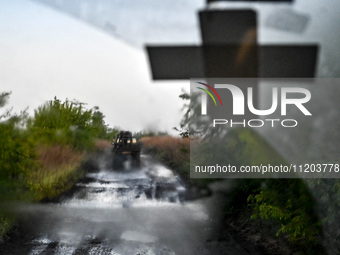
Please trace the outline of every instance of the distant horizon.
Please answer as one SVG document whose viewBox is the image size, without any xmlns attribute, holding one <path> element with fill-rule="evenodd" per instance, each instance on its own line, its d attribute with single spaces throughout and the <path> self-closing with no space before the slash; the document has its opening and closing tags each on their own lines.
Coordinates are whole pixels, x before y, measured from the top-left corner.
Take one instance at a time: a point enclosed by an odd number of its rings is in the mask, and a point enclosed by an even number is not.
<svg viewBox="0 0 340 255">
<path fill-rule="evenodd" d="M 111 127 L 119 126 L 123 129 L 134 131 L 147 130 L 156 130 L 172 132 L 172 128 L 178 126 L 183 114 L 181 110 L 183 102 L 179 97 L 183 90 L 189 91 L 189 81 L 166 81 L 158 82 L 152 81 L 151 72 L 144 45 L 201 45 L 197 12 L 207 4 L 204 0 L 189 1 L 180 1 L 174 4 L 170 1 L 159 2 L 143 1 L 136 4 L 132 1 L 110 2 L 110 6 L 104 6 L 105 1 L 98 1 L 94 9 L 87 0 L 71 4 L 66 1 L 59 1 L 66 9 L 59 7 L 60 11 L 40 3 L 45 2 L 51 6 L 55 0 L 8 1 L 0 0 L 1 7 L 0 12 L 0 77 L 1 91 L 13 91 L 7 106 L 18 112 L 28 107 L 31 115 L 36 108 L 56 96 L 60 99 L 75 99 L 87 104 L 89 108 L 97 106 L 106 117 L 105 122 Z M 272 44 L 283 43 L 288 44 L 311 43 L 318 44 L 321 49 L 318 62 L 316 77 L 340 77 L 340 44 L 335 43 L 340 40 L 340 34 L 332 31 L 337 31 L 340 20 L 337 9 L 337 3 L 327 0 L 321 3 L 317 0 L 296 0 L 293 4 L 251 3 L 231 3 L 224 1 L 212 4 L 207 8 L 216 9 L 252 7 L 258 12 L 258 36 L 259 44 Z M 278 27 L 276 23 L 285 17 L 300 17 L 306 24 L 303 30 L 293 32 L 291 22 Z M 106 27 L 107 22 L 112 25 L 112 31 Z"/>
<path fill-rule="evenodd" d="M 178 126 L 181 118 L 181 109 L 183 102 L 178 96 L 182 93 L 183 88 L 189 87 L 189 82 L 163 82 L 159 84 L 152 81 L 149 73 L 146 53 L 96 29 L 68 16 L 46 7 L 33 2 L 20 0 L 14 2 L 0 1 L 3 7 L 0 11 L 0 53 L 2 57 L 0 61 L 1 70 L 0 74 L 1 92 L 12 91 L 11 96 L 5 108 L 13 108 L 13 112 L 19 112 L 29 107 L 28 113 L 32 116 L 35 109 L 56 96 L 61 100 L 77 100 L 87 104 L 88 109 L 98 105 L 100 111 L 105 115 L 105 122 L 112 128 L 117 127 L 135 132 L 143 130 L 165 131 L 170 132 L 174 126 Z"/>
</svg>

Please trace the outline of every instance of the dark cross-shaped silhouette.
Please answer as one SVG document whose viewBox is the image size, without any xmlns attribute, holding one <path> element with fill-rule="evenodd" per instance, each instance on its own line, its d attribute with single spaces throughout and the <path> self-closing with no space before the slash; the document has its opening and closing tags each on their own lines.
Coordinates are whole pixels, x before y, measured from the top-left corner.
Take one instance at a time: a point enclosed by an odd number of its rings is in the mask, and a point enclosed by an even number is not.
<svg viewBox="0 0 340 255">
<path fill-rule="evenodd" d="M 314 77 L 318 45 L 263 45 L 259 46 L 257 43 L 257 15 L 255 11 L 250 10 L 206 10 L 199 12 L 202 46 L 147 46 L 147 51 L 149 56 L 153 79 L 157 80 L 188 79 L 196 77 L 215 78 L 236 77 L 243 78 L 247 77 L 262 78 L 283 78 Z"/>
<path fill-rule="evenodd" d="M 216 2 L 226 1 L 231 2 L 293 2 L 293 0 L 207 0 L 207 3 Z"/>
<path fill-rule="evenodd" d="M 204 78 L 208 84 L 215 84 L 213 78 L 296 78 L 301 77 L 305 78 L 314 76 L 317 51 L 318 47 L 315 45 L 263 45 L 259 46 L 257 43 L 257 15 L 255 11 L 248 9 L 243 10 L 206 10 L 199 12 L 201 34 L 203 46 L 148 46 L 147 49 L 149 56 L 153 79 L 158 80 L 184 79 L 197 78 Z M 257 81 L 253 81 L 250 85 L 253 89 L 254 106 L 258 106 L 258 86 Z M 221 108 L 214 108 L 214 113 L 225 118 L 232 117 L 231 113 L 227 114 Z M 232 99 L 225 93 L 223 100 L 228 108 L 232 108 Z M 244 118 L 248 119 L 255 117 L 249 112 L 239 118 L 233 117 L 236 120 Z M 239 87 L 245 93 L 249 84 Z M 214 106 L 212 102 L 208 100 L 208 109 Z"/>
</svg>

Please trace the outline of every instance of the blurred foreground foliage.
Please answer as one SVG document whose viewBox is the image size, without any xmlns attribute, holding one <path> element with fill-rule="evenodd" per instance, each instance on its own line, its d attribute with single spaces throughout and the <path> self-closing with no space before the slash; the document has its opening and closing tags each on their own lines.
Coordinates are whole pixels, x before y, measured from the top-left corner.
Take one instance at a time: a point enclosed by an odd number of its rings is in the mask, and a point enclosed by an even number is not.
<svg viewBox="0 0 340 255">
<path fill-rule="evenodd" d="M 281 179 L 273 178 L 271 179 L 240 179 L 235 181 L 232 206 L 244 210 L 251 208 L 250 218 L 253 220 L 260 220 L 268 223 L 274 231 L 276 237 L 285 237 L 299 252 L 299 254 L 340 254 L 340 179 L 304 179 L 300 178 L 290 179 Z M 230 163 L 237 166 L 244 165 L 260 165 L 258 164 L 284 165 L 288 162 L 277 152 L 258 134 L 250 129 L 241 128 L 228 131 L 224 148 L 220 148 L 224 153 L 220 156 L 221 160 L 224 156 L 224 164 Z M 205 143 L 202 149 L 204 153 L 201 155 L 209 155 Z M 338 162 L 338 158 L 333 158 L 330 163 Z M 209 158 L 205 160 L 209 163 Z"/>
<path fill-rule="evenodd" d="M 227 195 L 228 204 L 225 210 L 228 222 L 232 217 L 238 226 L 246 228 L 255 235 L 261 233 L 265 236 L 270 235 L 274 238 L 288 240 L 298 254 L 340 254 L 340 179 L 231 179 L 228 183 L 232 183 L 232 189 Z M 191 121 L 198 115 L 201 109 L 193 107 L 201 104 L 192 104 L 196 99 L 184 91 L 180 96 L 184 101 L 191 99 L 191 102 L 183 105 L 183 117 L 179 128 L 175 128 L 181 137 L 190 137 L 190 147 L 199 152 L 199 157 L 195 157 L 195 166 L 201 163 L 214 165 L 217 163 L 221 165 L 257 165 L 261 164 L 284 165 L 288 163 L 277 151 L 258 134 L 250 129 L 242 128 L 228 130 L 227 134 L 216 139 L 224 139 L 224 143 L 209 143 L 212 141 L 196 139 L 196 134 L 209 134 L 209 138 L 214 138 L 213 130 L 207 129 L 206 123 L 195 122 L 192 126 Z M 200 186 L 205 185 L 209 186 L 212 179 L 192 179 Z M 188 162 L 186 170 L 180 172 L 190 177 L 190 154 L 184 161 Z M 339 158 L 328 154 L 329 163 L 338 162 Z M 217 135 L 221 134 L 223 130 L 218 130 Z M 219 150 L 215 145 L 222 146 Z M 189 129 L 195 126 L 195 130 Z M 192 149 L 191 153 L 196 153 Z"/>
<path fill-rule="evenodd" d="M 260 218 L 268 220 L 274 220 L 279 222 L 280 226 L 276 231 L 276 236 L 282 234 L 287 236 L 290 242 L 303 246 L 315 243 L 321 238 L 321 224 L 317 216 L 315 209 L 315 200 L 305 184 L 299 179 L 269 179 L 262 182 L 262 187 L 257 190 L 259 191 L 249 195 L 247 200 L 250 206 L 254 208 L 252 219 Z"/>
<path fill-rule="evenodd" d="M 248 219 L 266 222 L 276 238 L 285 238 L 298 250 L 300 254 L 324 254 L 321 247 L 325 229 L 323 223 L 320 219 L 319 209 L 316 197 L 312 192 L 309 184 L 314 180 L 294 179 L 234 179 L 233 184 L 234 189 L 231 196 L 229 208 L 237 208 L 232 212 L 241 215 L 245 212 L 250 212 L 247 215 Z M 217 160 L 220 165 L 226 165 L 230 164 L 239 167 L 242 165 L 257 166 L 261 164 L 280 165 L 286 165 L 289 163 L 267 142 L 258 134 L 251 129 L 243 128 L 231 129 L 223 138 L 219 137 L 218 139 L 224 139 L 225 143 L 210 143 L 209 139 L 198 144 L 198 150 L 199 156 L 194 158 L 201 160 L 196 164 L 216 164 Z M 334 211 L 331 217 L 339 217 L 338 212 Z M 319 179 L 318 187 L 324 181 Z M 214 155 L 208 154 L 214 151 Z M 269 233 L 263 233 L 264 236 Z M 340 193 L 336 193 L 339 197 Z"/>
<path fill-rule="evenodd" d="M 17 115 L 6 109 L 0 115 L 0 203 L 19 201 L 36 201 L 55 198 L 68 189 L 84 174 L 80 167 L 86 152 L 94 150 L 97 139 L 111 139 L 118 131 L 107 126 L 104 121 L 104 115 L 95 107 L 88 110 L 84 104 L 77 101 L 61 100 L 54 98 L 38 108 L 35 112 L 33 117 L 28 117 L 26 110 Z M 0 241 L 14 222 L 13 217 L 5 213 L 4 206 L 0 206 Z M 2 92 L 0 96 L 0 110 L 4 107 L 10 96 L 10 92 Z"/>
<path fill-rule="evenodd" d="M 240 225 L 258 221 L 265 222 L 267 230 L 253 229 L 255 236 L 260 232 L 264 235 L 287 240 L 299 254 L 325 254 L 322 247 L 325 243 L 323 238 L 325 234 L 332 236 L 334 241 L 331 247 L 336 248 L 338 232 L 332 225 L 338 226 L 338 219 L 340 208 L 340 182 L 336 182 L 329 186 L 326 180 L 278 179 L 232 179 L 232 190 L 227 195 L 228 205 L 226 209 L 226 218 L 241 218 Z M 236 129 L 228 134 L 223 155 L 218 155 L 230 164 L 239 165 L 257 165 L 264 162 L 272 164 L 287 164 L 287 162 L 261 137 L 251 130 L 243 129 Z M 152 136 L 141 138 L 145 152 L 155 155 L 164 163 L 176 171 L 183 177 L 201 188 L 206 189 L 211 183 L 221 179 L 190 179 L 190 138 L 163 136 Z M 331 196 L 339 203 L 331 209 L 325 203 L 323 207 L 319 201 Z M 209 161 L 209 146 L 204 142 L 201 154 L 208 158 L 203 159 Z M 312 188 L 319 189 L 316 194 L 323 194 L 322 198 L 314 195 Z M 255 224 L 250 227 L 254 228 Z"/>
</svg>

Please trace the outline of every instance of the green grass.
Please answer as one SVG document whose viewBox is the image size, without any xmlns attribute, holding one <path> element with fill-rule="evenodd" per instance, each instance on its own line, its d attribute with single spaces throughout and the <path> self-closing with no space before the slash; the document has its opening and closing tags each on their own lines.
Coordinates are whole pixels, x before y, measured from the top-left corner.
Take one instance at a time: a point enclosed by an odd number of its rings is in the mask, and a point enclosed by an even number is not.
<svg viewBox="0 0 340 255">
<path fill-rule="evenodd" d="M 8 232 L 12 229 L 15 223 L 15 221 L 13 217 L 1 214 L 0 215 L 0 243 L 4 241 Z"/>
<path fill-rule="evenodd" d="M 36 164 L 32 165 L 32 169 L 27 169 L 26 174 L 14 180 L 0 180 L 0 201 L 3 202 L 23 201 L 28 202 L 38 202 L 44 200 L 52 200 L 73 187 L 78 180 L 84 176 L 85 171 L 81 169 L 81 165 L 85 157 L 85 153 L 76 150 L 66 146 L 55 145 L 45 146 L 38 146 L 36 149 L 37 153 Z M 6 208 L 1 208 L 0 213 L 0 241 L 4 240 L 7 234 L 15 224 L 15 215 L 5 214 L 3 210 Z"/>
<path fill-rule="evenodd" d="M 33 176 L 33 181 L 30 182 L 29 185 L 34 194 L 34 200 L 38 201 L 43 200 L 50 200 L 56 198 L 66 191 L 73 187 L 73 186 L 80 178 L 84 176 L 84 171 L 79 169 L 80 163 L 81 162 L 70 165 L 66 165 L 53 169 L 48 169 L 49 174 L 44 172 L 42 173 L 40 172 Z"/>
<path fill-rule="evenodd" d="M 34 200 L 38 201 L 46 199 L 53 199 L 59 196 L 64 192 L 71 188 L 80 178 L 84 176 L 84 171 L 80 169 L 81 164 L 84 159 L 85 154 L 66 146 L 55 145 L 53 146 L 43 146 L 38 149 L 39 168 L 31 171 L 27 179 L 28 185 L 34 196 Z"/>
</svg>

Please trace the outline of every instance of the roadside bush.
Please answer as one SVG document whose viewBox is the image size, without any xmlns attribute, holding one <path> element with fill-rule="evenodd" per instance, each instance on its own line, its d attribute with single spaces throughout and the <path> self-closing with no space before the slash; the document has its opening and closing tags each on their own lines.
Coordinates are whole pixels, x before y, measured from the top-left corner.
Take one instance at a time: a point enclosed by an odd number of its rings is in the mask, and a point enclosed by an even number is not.
<svg viewBox="0 0 340 255">
<path fill-rule="evenodd" d="M 315 201 L 303 181 L 299 179 L 267 179 L 257 193 L 251 194 L 248 198 L 249 205 L 254 208 L 254 212 L 251 218 L 255 219 L 259 217 L 263 219 L 270 219 L 280 222 L 280 227 L 276 233 L 277 236 L 281 234 L 287 235 L 289 240 L 294 244 L 302 247 L 307 247 L 307 245 L 320 243 L 322 235 L 321 224 L 317 216 L 315 209 Z"/>
<path fill-rule="evenodd" d="M 4 238 L 8 232 L 14 225 L 14 216 L 9 214 L 6 211 L 5 203 L 13 200 L 26 200 L 29 196 L 29 188 L 25 180 L 26 180 L 27 174 L 29 170 L 35 167 L 34 150 L 33 146 L 29 139 L 27 139 L 25 132 L 20 127 L 21 122 L 25 119 L 25 112 L 23 112 L 19 115 L 13 115 L 10 110 L 5 110 L 5 112 L 0 115 L 0 205 L 0 242 L 4 241 Z M 0 94 L 0 107 L 3 107 L 6 103 L 10 93 L 5 92 Z"/>
<path fill-rule="evenodd" d="M 0 216 L 0 242 L 13 226 L 15 222 L 15 215 L 8 214 L 5 205 L 7 201 L 39 201 L 45 199 L 54 199 L 70 188 L 84 175 L 84 171 L 80 169 L 85 153 L 95 148 L 96 144 L 98 149 L 109 146 L 106 140 L 98 140 L 98 138 L 111 140 L 117 130 L 108 128 L 104 121 L 104 115 L 95 107 L 89 110 L 85 108 L 83 103 L 67 100 L 63 102 L 55 98 L 38 108 L 33 117 L 28 118 L 25 111 L 19 114 L 12 114 L 10 109 L 0 112 Z M 0 96 L 0 108 L 5 105 L 11 93 L 3 92 Z"/>
<path fill-rule="evenodd" d="M 56 98 L 54 99 L 39 107 L 35 112 L 34 117 L 29 120 L 28 125 L 28 130 L 32 132 L 33 136 L 41 143 L 54 145 L 53 144 L 67 145 L 79 150 L 90 149 L 94 148 L 94 138 L 106 136 L 107 127 L 103 120 L 104 116 L 101 112 L 97 111 L 97 107 L 88 110 L 84 108 L 84 103 L 66 100 L 63 102 Z"/>
<path fill-rule="evenodd" d="M 84 103 L 66 100 L 63 102 L 56 97 L 38 108 L 35 112 L 34 117 L 28 120 L 28 131 L 35 140 L 35 147 L 39 164 L 37 169 L 30 171 L 28 179 L 30 189 L 34 192 L 34 196 L 36 200 L 49 199 L 53 199 L 72 186 L 84 173 L 79 169 L 86 151 L 90 151 L 95 150 L 98 143 L 98 138 L 103 138 L 114 131 L 106 126 L 103 119 L 104 115 L 95 107 L 89 110 L 84 107 Z"/>
<path fill-rule="evenodd" d="M 17 199 L 23 195 L 27 189 L 25 181 L 28 171 L 36 166 L 34 147 L 30 139 L 26 135 L 26 131 L 19 127 L 21 123 L 25 118 L 25 111 L 19 115 L 12 115 L 9 110 L 0 115 L 0 120 L 3 119 L 0 123 L 0 197 L 0 201 L 3 201 Z M 2 93 L 0 96 L 0 107 L 5 105 L 6 101 L 10 94 L 11 93 Z"/>
</svg>

